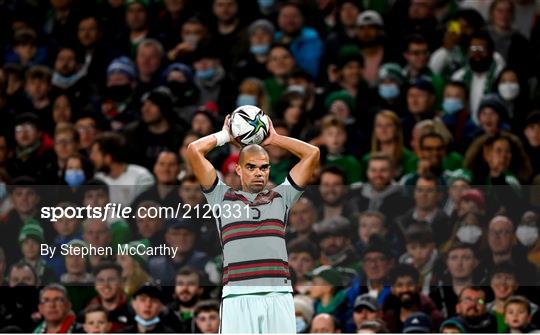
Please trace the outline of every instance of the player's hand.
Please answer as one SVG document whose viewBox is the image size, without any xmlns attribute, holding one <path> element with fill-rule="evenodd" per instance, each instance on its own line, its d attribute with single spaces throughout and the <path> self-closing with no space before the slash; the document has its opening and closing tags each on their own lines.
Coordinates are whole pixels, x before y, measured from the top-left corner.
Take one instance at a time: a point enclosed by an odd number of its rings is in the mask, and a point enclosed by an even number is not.
<svg viewBox="0 0 540 335">
<path fill-rule="evenodd" d="M 222 130 L 226 131 L 229 135 L 230 141 L 228 142 L 235 146 L 240 147 L 240 144 L 235 140 L 230 131 L 230 114 L 227 114 L 225 118 Z"/>
<path fill-rule="evenodd" d="M 276 137 L 280 135 L 275 131 L 275 129 L 273 126 L 272 120 L 268 116 L 269 126 L 269 132 L 267 137 L 261 144 L 261 146 L 265 146 L 272 145 Z"/>
</svg>

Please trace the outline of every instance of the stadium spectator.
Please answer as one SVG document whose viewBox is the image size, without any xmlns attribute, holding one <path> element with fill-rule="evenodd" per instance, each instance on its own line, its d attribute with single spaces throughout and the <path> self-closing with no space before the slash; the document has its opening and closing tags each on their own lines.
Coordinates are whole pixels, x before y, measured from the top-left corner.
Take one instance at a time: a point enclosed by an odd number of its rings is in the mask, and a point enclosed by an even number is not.
<svg viewBox="0 0 540 335">
<path fill-rule="evenodd" d="M 357 297 L 354 303 L 353 318 L 354 323 L 357 331 L 363 328 L 363 324 L 367 321 L 374 321 L 382 318 L 381 308 L 376 299 L 367 293 L 365 293 Z"/>
<path fill-rule="evenodd" d="M 337 167 L 330 166 L 331 167 L 324 167 L 320 174 L 320 184 L 318 190 L 322 201 L 321 206 L 318 206 L 318 217 L 323 220 L 338 216 L 345 216 L 350 214 L 347 210 L 345 201 L 348 190 L 345 173 Z"/>
<path fill-rule="evenodd" d="M 331 315 L 327 313 L 322 313 L 315 316 L 311 322 L 309 333 L 340 333 L 341 331 L 338 321 Z"/>
<path fill-rule="evenodd" d="M 389 281 L 391 285 L 392 294 L 386 298 L 383 307 L 383 318 L 389 331 L 394 332 L 407 332 L 407 319 L 418 312 L 426 313 L 427 319 L 431 321 L 433 329 L 438 329 L 439 325 L 443 321 L 443 316 L 429 297 L 420 292 L 419 272 L 411 265 L 400 264 L 393 268 L 389 275 Z"/>
<path fill-rule="evenodd" d="M 336 216 L 319 222 L 316 227 L 317 239 L 319 243 L 320 253 L 320 263 L 324 265 L 329 265 L 335 268 L 342 268 L 343 271 L 350 270 L 354 273 L 360 271 L 360 265 L 351 240 L 351 235 L 352 228 L 349 220 L 344 217 Z"/>
<path fill-rule="evenodd" d="M 162 322 L 161 321 L 160 314 L 162 314 L 164 307 L 164 297 L 161 287 L 152 283 L 148 283 L 141 286 L 135 293 L 131 302 L 131 305 L 135 313 L 135 324 L 124 329 L 125 332 L 132 333 L 145 333 L 149 332 L 160 333 L 171 333 L 175 331 Z"/>
<path fill-rule="evenodd" d="M 384 153 L 379 153 L 372 153 L 369 157 L 366 170 L 367 182 L 352 191 L 356 196 L 354 198 L 359 211 L 369 210 L 370 211 L 378 211 L 385 214 L 388 222 L 392 222 L 394 218 L 403 213 L 410 207 L 410 201 L 406 195 L 402 186 L 397 184 L 393 179 L 396 174 L 393 159 Z"/>
<path fill-rule="evenodd" d="M 514 296 L 509 298 L 505 305 L 504 312 L 505 310 L 505 321 L 508 326 L 507 330 L 511 332 L 523 332 L 532 331 L 536 328 L 531 322 L 531 318 L 532 314 L 530 301 L 524 296 Z"/>
<path fill-rule="evenodd" d="M 452 226 L 449 221 L 449 219 L 439 206 L 442 196 L 440 187 L 438 181 L 435 176 L 428 174 L 419 176 L 415 184 L 414 191 L 414 199 L 415 203 L 414 207 L 409 210 L 404 214 L 396 218 L 397 225 L 404 231 L 415 222 L 427 222 L 431 229 L 436 233 L 434 237 L 436 244 L 439 246 L 447 240 L 452 230 Z"/>
<path fill-rule="evenodd" d="M 125 137 L 113 132 L 107 132 L 99 135 L 92 146 L 90 157 L 98 172 L 95 177 L 103 181 L 111 187 L 110 201 L 117 203 L 129 204 L 141 193 L 154 183 L 154 178 L 150 172 L 144 167 L 126 162 L 126 152 Z"/>
<path fill-rule="evenodd" d="M 451 317 L 456 315 L 456 304 L 458 304 L 458 297 L 465 288 L 472 285 L 476 282 L 481 281 L 477 278 L 479 261 L 474 248 L 471 244 L 457 243 L 450 246 L 446 254 L 446 268 L 443 274 L 438 274 L 439 278 L 436 278 L 437 286 L 432 285 L 431 289 L 430 296 L 446 318 Z"/>
<path fill-rule="evenodd" d="M 199 270 L 189 266 L 186 266 L 179 269 L 176 274 L 173 301 L 169 306 L 169 310 L 172 318 L 171 323 L 176 330 L 182 332 L 189 332 L 193 331 L 192 324 L 196 323 L 200 330 L 204 330 L 198 326 L 204 324 L 203 320 L 198 320 L 198 315 L 200 312 L 196 314 L 197 309 L 204 293 L 204 285 L 203 278 Z M 216 316 L 210 313 L 212 315 L 205 315 L 206 318 L 211 318 Z M 204 312 L 211 312 L 209 310 Z M 208 325 L 204 327 L 209 328 Z"/>
<path fill-rule="evenodd" d="M 307 197 L 302 197 L 292 206 L 288 217 L 288 221 L 287 225 L 288 229 L 287 234 L 287 239 L 290 240 L 300 238 L 306 238 L 312 241 L 316 239 L 316 234 L 314 230 L 314 225 L 317 219 L 317 212 L 315 204 Z"/>
<path fill-rule="evenodd" d="M 164 237 L 166 246 L 176 248 L 177 252 L 174 258 L 165 255 L 153 257 L 148 261 L 149 274 L 154 278 L 159 278 L 164 285 L 172 285 L 175 281 L 176 272 L 184 266 L 189 265 L 199 270 L 203 270 L 208 260 L 207 255 L 203 252 L 195 250 L 195 244 L 198 233 L 197 223 L 185 218 L 180 218 L 176 219 L 168 219 L 166 222 L 166 229 Z"/>
<path fill-rule="evenodd" d="M 278 28 L 275 37 L 276 42 L 283 43 L 288 45 L 299 67 L 310 73 L 313 77 L 317 77 L 319 69 L 320 61 L 323 49 L 323 44 L 316 30 L 305 25 L 305 19 L 303 9 L 296 3 L 291 1 L 285 3 L 279 8 L 277 22 Z"/>
<path fill-rule="evenodd" d="M 107 312 L 109 317 L 108 319 L 111 323 L 111 333 L 122 329 L 128 326 L 129 322 L 131 322 L 131 316 L 129 310 L 127 297 L 123 290 L 122 279 L 122 268 L 117 264 L 109 262 L 103 262 L 97 266 L 94 270 L 95 281 L 94 286 L 98 296 L 89 302 L 88 306 L 98 305 L 103 307 Z"/>
<path fill-rule="evenodd" d="M 83 328 L 86 333 L 106 333 L 111 332 L 111 327 L 112 325 L 109 319 L 107 310 L 103 307 L 99 305 L 92 305 L 87 307 L 84 311 L 84 319 Z"/>
<path fill-rule="evenodd" d="M 193 316 L 197 329 L 202 333 L 218 333 L 219 329 L 220 322 L 219 305 L 216 301 L 210 300 L 201 301 L 195 305 Z"/>
<path fill-rule="evenodd" d="M 309 287 L 308 277 L 309 273 L 313 271 L 317 263 L 318 255 L 318 251 L 316 246 L 310 239 L 303 237 L 299 237 L 292 240 L 287 244 L 289 252 L 288 262 L 291 269 L 294 270 L 296 281 L 295 285 L 297 290 L 301 291 Z"/>
<path fill-rule="evenodd" d="M 69 301 L 67 292 L 65 287 L 59 284 L 49 284 L 40 290 L 39 299 L 39 312 L 42 316 L 43 320 L 33 331 L 37 333 L 71 333 L 75 332 L 76 322 L 76 318 L 74 314 L 71 310 L 71 302 Z"/>
<path fill-rule="evenodd" d="M 45 242 L 44 230 L 35 219 L 26 219 L 21 229 L 19 235 L 18 239 L 23 257 L 20 261 L 31 265 L 37 277 L 38 283 L 46 285 L 53 282 L 56 278 L 54 272 L 40 256 L 41 256 L 40 248 L 42 243 Z"/>
<path fill-rule="evenodd" d="M 126 140 L 128 155 L 130 162 L 143 166 L 148 169 L 152 168 L 160 152 L 167 150 L 175 152 L 178 150 L 182 142 L 185 130 L 174 121 L 176 117 L 173 112 L 173 97 L 171 91 L 166 87 L 160 86 L 145 94 L 142 98 L 141 115 L 141 120 L 133 122 L 125 127 L 124 132 Z"/>
<path fill-rule="evenodd" d="M 497 332 L 497 322 L 494 315 L 486 311 L 486 293 L 482 287 L 474 286 L 465 286 L 459 294 L 459 299 L 456 307 L 456 311 L 460 321 L 464 324 L 468 332 L 480 333 L 483 332 Z"/>
<path fill-rule="evenodd" d="M 143 283 L 148 282 L 151 278 L 147 272 L 147 256 L 138 254 L 128 255 L 116 255 L 116 261 L 122 268 L 122 280 L 124 291 L 128 297 L 131 297 L 134 293 Z M 141 244 L 147 247 L 151 245 L 145 240 L 139 240 L 137 241 L 133 241 L 128 244 L 128 247 L 135 247 Z"/>
</svg>

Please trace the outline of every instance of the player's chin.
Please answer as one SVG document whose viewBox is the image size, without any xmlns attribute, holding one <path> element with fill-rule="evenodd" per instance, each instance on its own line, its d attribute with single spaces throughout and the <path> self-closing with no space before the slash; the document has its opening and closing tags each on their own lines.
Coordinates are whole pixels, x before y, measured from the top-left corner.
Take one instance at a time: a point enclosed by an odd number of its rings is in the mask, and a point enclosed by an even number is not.
<svg viewBox="0 0 540 335">
<path fill-rule="evenodd" d="M 250 184 L 250 188 L 253 193 L 262 192 L 260 191 L 264 190 L 265 184 L 265 182 L 261 181 L 254 181 Z"/>
</svg>

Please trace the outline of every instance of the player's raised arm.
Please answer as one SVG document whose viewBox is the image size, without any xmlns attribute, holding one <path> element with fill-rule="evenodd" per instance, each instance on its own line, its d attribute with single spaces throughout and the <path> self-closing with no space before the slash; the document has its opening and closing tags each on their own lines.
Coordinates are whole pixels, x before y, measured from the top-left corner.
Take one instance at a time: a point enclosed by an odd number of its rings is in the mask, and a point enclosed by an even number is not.
<svg viewBox="0 0 540 335">
<path fill-rule="evenodd" d="M 319 148 L 300 140 L 277 134 L 270 119 L 270 125 L 269 136 L 262 144 L 263 146 L 272 145 L 279 147 L 288 151 L 296 156 L 301 160 L 290 170 L 290 176 L 297 185 L 301 187 L 305 187 L 311 178 L 320 161 L 320 153 Z"/>
<path fill-rule="evenodd" d="M 193 172 L 203 188 L 203 189 L 207 189 L 211 188 L 217 177 L 215 169 L 211 163 L 205 157 L 209 152 L 217 146 L 223 145 L 232 141 L 230 134 L 228 125 L 229 121 L 229 116 L 227 116 L 221 131 L 201 138 L 191 143 L 187 147 L 187 154 L 188 161 L 191 166 Z"/>
</svg>

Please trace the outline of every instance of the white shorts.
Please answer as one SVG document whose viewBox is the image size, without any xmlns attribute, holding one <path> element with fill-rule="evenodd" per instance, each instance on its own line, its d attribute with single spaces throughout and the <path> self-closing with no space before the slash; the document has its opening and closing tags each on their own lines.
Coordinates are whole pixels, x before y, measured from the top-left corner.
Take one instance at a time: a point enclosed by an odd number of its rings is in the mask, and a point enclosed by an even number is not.
<svg viewBox="0 0 540 335">
<path fill-rule="evenodd" d="M 220 333 L 296 333 L 296 322 L 293 298 L 291 293 L 272 292 L 267 294 L 255 294 L 227 297 L 223 298 L 220 312 L 221 316 Z"/>
</svg>

